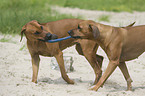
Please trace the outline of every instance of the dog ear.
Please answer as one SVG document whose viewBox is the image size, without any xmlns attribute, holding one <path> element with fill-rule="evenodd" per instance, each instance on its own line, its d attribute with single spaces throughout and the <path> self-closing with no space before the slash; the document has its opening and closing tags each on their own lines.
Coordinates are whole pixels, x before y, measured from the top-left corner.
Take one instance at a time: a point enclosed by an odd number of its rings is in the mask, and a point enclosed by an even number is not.
<svg viewBox="0 0 145 96">
<path fill-rule="evenodd" d="M 25 26 L 24 26 L 21 31 L 21 36 L 20 43 L 22 41 L 23 35 L 26 30 Z"/>
<path fill-rule="evenodd" d="M 97 26 L 91 25 L 89 25 L 89 27 L 91 30 L 95 39 L 96 39 L 100 36 L 100 32 Z"/>
</svg>

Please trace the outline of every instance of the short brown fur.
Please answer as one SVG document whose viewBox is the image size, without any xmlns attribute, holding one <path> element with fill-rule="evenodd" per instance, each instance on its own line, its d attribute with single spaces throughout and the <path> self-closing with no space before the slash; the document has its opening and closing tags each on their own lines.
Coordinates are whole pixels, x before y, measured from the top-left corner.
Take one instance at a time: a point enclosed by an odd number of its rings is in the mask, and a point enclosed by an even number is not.
<svg viewBox="0 0 145 96">
<path fill-rule="evenodd" d="M 91 40 L 82 40 L 70 39 L 59 42 L 53 43 L 44 42 L 37 40 L 40 39 L 44 39 L 46 35 L 48 32 L 54 34 L 55 34 L 59 37 L 58 38 L 69 36 L 68 35 L 67 31 L 77 28 L 79 22 L 83 21 L 84 20 L 76 19 L 62 19 L 64 20 L 53 21 L 55 22 L 41 23 L 41 24 L 35 20 L 28 22 L 27 24 L 23 26 L 21 33 L 21 40 L 22 38 L 24 33 L 27 39 L 27 44 L 29 51 L 31 55 L 32 61 L 33 74 L 32 78 L 32 82 L 33 82 L 37 83 L 37 79 L 39 66 L 40 59 L 39 55 L 50 57 L 54 56 L 56 59 L 59 65 L 62 77 L 66 82 L 70 84 L 74 84 L 74 81 L 70 79 L 66 73 L 64 65 L 63 54 L 62 50 L 66 48 L 75 44 L 76 44 L 76 49 L 80 55 L 86 56 L 85 57 L 91 65 L 95 73 L 96 77 L 96 78 L 94 82 L 95 85 L 101 76 L 102 72 L 101 68 L 103 59 L 103 57 L 96 54 L 98 47 L 97 43 Z M 40 34 L 36 35 L 35 34 L 36 31 L 40 32 Z M 43 30 L 40 28 L 43 27 Z"/>
<path fill-rule="evenodd" d="M 72 34 L 73 32 L 73 36 L 79 36 L 82 38 L 90 40 L 94 40 L 96 43 L 100 45 L 107 55 L 109 60 L 109 63 L 107 68 L 102 76 L 96 85 L 91 88 L 91 90 L 93 90 L 97 91 L 105 82 L 113 72 L 116 68 L 118 66 L 123 74 L 127 82 L 127 90 L 132 90 L 131 82 L 132 82 L 131 78 L 128 72 L 128 70 L 126 66 L 125 61 L 128 61 L 136 58 L 142 54 L 145 50 L 145 25 L 138 26 L 132 27 L 125 27 L 119 28 L 121 27 L 115 27 L 107 25 L 100 24 L 90 20 L 86 20 L 79 23 L 79 25 L 81 29 L 76 29 L 71 31 Z"/>
</svg>

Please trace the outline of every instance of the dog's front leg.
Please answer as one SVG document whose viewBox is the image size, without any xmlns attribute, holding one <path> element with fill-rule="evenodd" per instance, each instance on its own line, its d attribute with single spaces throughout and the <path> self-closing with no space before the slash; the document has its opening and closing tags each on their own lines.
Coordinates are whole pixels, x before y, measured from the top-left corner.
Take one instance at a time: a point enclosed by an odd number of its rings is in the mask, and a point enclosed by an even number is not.
<svg viewBox="0 0 145 96">
<path fill-rule="evenodd" d="M 67 74 L 66 73 L 65 66 L 64 65 L 63 54 L 60 50 L 56 56 L 55 54 L 55 57 L 59 65 L 59 66 L 61 73 L 63 79 L 69 84 L 74 84 L 74 81 L 70 79 L 69 78 Z"/>
<path fill-rule="evenodd" d="M 105 82 L 108 78 L 113 72 L 119 64 L 119 61 L 117 60 L 113 61 L 110 61 L 108 66 L 104 73 L 97 84 L 90 89 L 91 90 L 97 91 Z"/>
<path fill-rule="evenodd" d="M 33 71 L 32 82 L 37 83 L 38 69 L 39 71 L 39 64 L 40 60 L 39 55 L 35 54 L 31 54 L 32 62 L 32 67 Z"/>
</svg>

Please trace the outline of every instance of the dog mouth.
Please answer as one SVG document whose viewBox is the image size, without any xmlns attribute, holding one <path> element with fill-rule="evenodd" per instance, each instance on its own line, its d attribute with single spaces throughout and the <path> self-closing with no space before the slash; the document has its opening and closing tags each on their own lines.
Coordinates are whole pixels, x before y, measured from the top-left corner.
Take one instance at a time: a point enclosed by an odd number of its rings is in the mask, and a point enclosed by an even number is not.
<svg viewBox="0 0 145 96">
<path fill-rule="evenodd" d="M 50 40 L 58 39 L 58 36 L 55 34 L 47 33 L 45 37 L 43 38 L 45 39 L 38 39 L 39 41 L 48 42 L 46 41 Z"/>
<path fill-rule="evenodd" d="M 69 31 L 68 32 L 68 33 L 72 38 L 77 39 L 82 39 L 81 36 L 74 36 L 74 32 L 71 30 Z"/>
<path fill-rule="evenodd" d="M 37 39 L 37 40 L 45 42 L 48 40 L 41 38 L 43 39 Z"/>
</svg>

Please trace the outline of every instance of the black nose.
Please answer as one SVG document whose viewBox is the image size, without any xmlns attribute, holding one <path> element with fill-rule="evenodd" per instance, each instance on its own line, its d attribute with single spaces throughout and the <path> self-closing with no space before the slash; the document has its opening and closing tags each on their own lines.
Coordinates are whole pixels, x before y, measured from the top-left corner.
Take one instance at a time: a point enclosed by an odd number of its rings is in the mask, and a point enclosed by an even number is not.
<svg viewBox="0 0 145 96">
<path fill-rule="evenodd" d="M 59 37 L 57 35 L 49 33 L 47 33 L 45 37 L 45 40 L 49 40 L 56 39 Z"/>
<path fill-rule="evenodd" d="M 45 40 L 51 40 L 52 34 L 51 33 L 47 33 L 45 37 Z"/>
<path fill-rule="evenodd" d="M 72 30 L 71 30 L 67 32 L 69 33 L 68 34 L 71 36 L 75 35 L 74 34 Z"/>
<path fill-rule="evenodd" d="M 73 38 L 78 39 L 82 37 L 78 36 L 74 36 L 74 34 L 73 30 L 69 30 L 71 31 L 68 31 L 68 34 Z"/>
<path fill-rule="evenodd" d="M 59 37 L 55 34 L 52 34 L 51 39 L 57 39 Z"/>
</svg>

